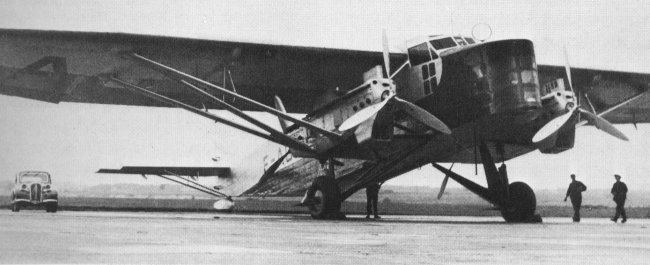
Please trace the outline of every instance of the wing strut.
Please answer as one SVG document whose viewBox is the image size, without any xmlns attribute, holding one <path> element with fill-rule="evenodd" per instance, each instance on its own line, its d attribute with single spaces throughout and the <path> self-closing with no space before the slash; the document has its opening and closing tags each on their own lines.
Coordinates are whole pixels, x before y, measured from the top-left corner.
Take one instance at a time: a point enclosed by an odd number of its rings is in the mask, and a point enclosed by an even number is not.
<svg viewBox="0 0 650 265">
<path fill-rule="evenodd" d="M 232 200 L 231 196 L 218 192 L 215 190 L 208 188 L 207 189 L 196 186 L 189 184 L 190 183 L 194 183 L 196 183 L 190 180 L 177 176 L 175 176 L 188 182 L 189 182 L 189 183 L 184 183 L 184 182 L 173 178 L 162 175 L 157 175 L 157 176 L 168 180 L 182 185 L 205 193 L 216 197 L 221 197 L 225 198 L 229 200 Z"/>
<path fill-rule="evenodd" d="M 322 128 L 303 120 L 294 117 L 258 102 L 248 98 L 206 81 L 180 71 L 142 56 L 136 53 L 132 53 L 131 56 L 135 59 L 150 66 L 154 69 L 162 73 L 170 73 L 178 77 L 172 79 L 192 81 L 207 86 L 220 92 L 231 96 L 258 107 L 271 114 L 293 122 L 300 125 L 315 131 L 334 140 L 343 140 L 342 135 Z"/>
<path fill-rule="evenodd" d="M 199 109 L 176 100 L 164 96 L 135 85 L 114 77 L 110 77 L 110 80 L 122 85 L 128 89 L 159 101 L 182 108 L 191 112 L 224 124 L 262 138 L 274 142 L 278 144 L 288 146 L 314 155 L 314 150 L 303 144 L 295 144 L 300 142 L 291 139 L 291 143 L 285 139 L 273 137 L 275 135 L 268 135 L 259 131 L 237 123 L 227 120 L 216 115 Z M 282 134 L 284 137 L 289 137 L 283 134 Z"/>
<path fill-rule="evenodd" d="M 222 107 L 241 118 L 255 125 L 271 134 L 271 138 L 272 137 L 283 143 L 283 145 L 296 149 L 313 153 L 312 149 L 305 144 L 294 139 L 286 135 L 281 132 L 276 130 L 260 121 L 246 114 L 242 111 L 218 98 L 195 86 L 191 84 L 184 80 L 179 81 L 185 86 L 202 95 L 209 98 Z"/>
</svg>

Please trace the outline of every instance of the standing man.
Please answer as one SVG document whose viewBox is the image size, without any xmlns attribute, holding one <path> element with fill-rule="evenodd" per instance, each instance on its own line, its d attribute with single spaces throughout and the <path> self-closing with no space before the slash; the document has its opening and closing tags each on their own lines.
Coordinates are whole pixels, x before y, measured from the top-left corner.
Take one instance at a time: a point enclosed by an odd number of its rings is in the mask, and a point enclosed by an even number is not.
<svg viewBox="0 0 650 265">
<path fill-rule="evenodd" d="M 582 201 L 582 197 L 581 193 L 586 191 L 587 187 L 581 182 L 575 180 L 576 176 L 573 174 L 570 175 L 572 181 L 569 186 L 565 197 L 564 201 L 567 201 L 567 198 L 570 197 L 573 208 L 574 209 L 573 222 L 580 222 L 580 209 Z"/>
<path fill-rule="evenodd" d="M 374 212 L 374 218 L 379 220 L 380 216 L 379 217 L 377 209 L 378 199 L 378 195 L 381 185 L 381 184 L 377 182 L 369 184 L 366 188 L 367 202 L 367 208 L 366 206 L 367 214 L 366 219 L 370 218 L 370 214 Z"/>
<path fill-rule="evenodd" d="M 620 215 L 622 218 L 621 222 L 624 223 L 627 221 L 627 218 L 624 207 L 626 196 L 628 190 L 626 184 L 620 181 L 621 176 L 617 174 L 614 175 L 616 181 L 611 190 L 611 194 L 613 195 L 613 199 L 616 204 L 616 211 L 615 216 L 610 220 L 617 222 Z"/>
</svg>

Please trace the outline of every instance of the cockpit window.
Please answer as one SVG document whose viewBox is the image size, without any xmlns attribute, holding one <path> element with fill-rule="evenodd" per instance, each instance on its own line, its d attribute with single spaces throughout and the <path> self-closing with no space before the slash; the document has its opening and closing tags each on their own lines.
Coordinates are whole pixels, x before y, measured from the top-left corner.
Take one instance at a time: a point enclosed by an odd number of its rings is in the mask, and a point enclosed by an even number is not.
<svg viewBox="0 0 650 265">
<path fill-rule="evenodd" d="M 458 45 L 453 41 L 451 37 L 447 37 L 449 38 L 445 38 L 436 40 L 431 40 L 430 42 L 433 47 L 437 50 L 439 50 L 454 47 Z"/>
<path fill-rule="evenodd" d="M 432 60 L 426 43 L 422 43 L 420 44 L 415 46 L 408 49 L 410 63 L 413 65 L 419 65 L 421 64 Z"/>
<path fill-rule="evenodd" d="M 454 37 L 454 38 L 458 44 L 462 46 L 466 46 L 467 45 L 463 39 L 464 38 L 458 37 Z"/>
</svg>

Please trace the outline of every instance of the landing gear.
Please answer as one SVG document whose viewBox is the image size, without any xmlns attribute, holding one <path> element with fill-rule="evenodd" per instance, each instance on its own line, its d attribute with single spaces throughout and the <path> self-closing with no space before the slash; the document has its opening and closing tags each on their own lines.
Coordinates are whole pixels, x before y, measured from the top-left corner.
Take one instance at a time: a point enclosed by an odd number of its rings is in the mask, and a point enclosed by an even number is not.
<svg viewBox="0 0 650 265">
<path fill-rule="evenodd" d="M 328 176 L 318 176 L 313 182 L 307 192 L 307 200 L 309 201 L 308 205 L 312 218 L 317 219 L 340 219 L 343 217 L 340 211 L 341 205 L 340 192 L 338 187 L 333 178 Z"/>
<path fill-rule="evenodd" d="M 13 203 L 11 206 L 12 213 L 13 212 L 19 212 L 20 210 L 20 205 L 19 207 L 18 203 Z"/>
<path fill-rule="evenodd" d="M 504 219 L 508 222 L 536 222 L 536 219 L 540 219 L 541 223 L 541 217 L 535 216 L 536 202 L 536 198 L 533 190 L 526 184 L 522 182 L 514 182 L 509 185 L 509 197 L 504 206 L 501 207 L 501 213 Z"/>
<path fill-rule="evenodd" d="M 308 189 L 302 202 L 302 204 L 308 206 L 312 218 L 317 219 L 343 219 L 346 217 L 340 212 L 342 197 L 337 182 L 336 184 L 334 167 L 337 162 L 333 158 L 329 158 L 326 163 L 325 161 L 321 161 L 321 165 L 325 172 L 315 179 L 312 184 Z"/>
<path fill-rule="evenodd" d="M 501 209 L 501 213 L 506 222 L 542 222 L 541 216 L 535 214 L 536 206 L 536 200 L 534 192 L 528 185 L 522 182 L 514 182 L 509 184 L 506 167 L 503 164 L 498 170 L 495 164 L 486 143 L 480 143 L 479 148 L 482 162 L 486 176 L 488 187 L 486 188 L 443 167 L 434 163 L 433 166 L 471 191 L 491 203 L 497 206 Z"/>
</svg>

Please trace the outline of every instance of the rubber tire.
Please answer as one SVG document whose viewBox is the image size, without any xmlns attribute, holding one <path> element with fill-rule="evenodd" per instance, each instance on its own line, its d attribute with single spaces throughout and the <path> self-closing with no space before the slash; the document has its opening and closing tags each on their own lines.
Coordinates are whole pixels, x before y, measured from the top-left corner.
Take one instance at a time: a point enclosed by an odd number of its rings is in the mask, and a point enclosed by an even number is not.
<svg viewBox="0 0 650 265">
<path fill-rule="evenodd" d="M 57 212 L 58 204 L 56 203 L 51 203 L 53 204 L 48 204 L 46 207 L 46 212 L 56 213 Z"/>
<path fill-rule="evenodd" d="M 509 185 L 509 195 L 508 204 L 501 208 L 502 215 L 506 222 L 537 222 L 538 217 L 535 216 L 536 204 L 536 199 L 534 191 L 526 183 L 520 182 L 514 182 Z"/>
<path fill-rule="evenodd" d="M 20 205 L 19 207 L 18 203 L 13 203 L 11 206 L 12 213 L 13 212 L 19 212 L 20 210 Z"/>
<path fill-rule="evenodd" d="M 324 176 L 318 176 L 313 182 L 308 191 L 308 199 L 317 203 L 314 205 L 310 205 L 309 208 L 312 218 L 317 219 L 337 219 L 341 216 L 340 211 L 341 205 L 340 192 L 338 186 L 332 178 Z M 319 200 L 314 200 L 314 196 L 318 190 L 322 193 L 322 198 Z"/>
</svg>

